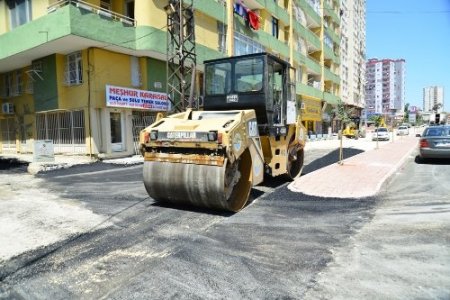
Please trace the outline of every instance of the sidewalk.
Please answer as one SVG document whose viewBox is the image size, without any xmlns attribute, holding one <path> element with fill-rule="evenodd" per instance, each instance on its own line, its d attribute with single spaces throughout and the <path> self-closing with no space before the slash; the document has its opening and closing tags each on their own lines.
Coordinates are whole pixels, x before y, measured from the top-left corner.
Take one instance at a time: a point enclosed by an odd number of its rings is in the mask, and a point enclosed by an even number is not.
<svg viewBox="0 0 450 300">
<path fill-rule="evenodd" d="M 121 165 L 131 165 L 143 163 L 143 157 L 140 155 L 135 155 L 127 157 L 121 158 L 102 159 L 102 160 L 92 157 L 92 158 L 86 155 L 71 155 L 57 154 L 53 157 L 55 158 L 54 162 L 43 162 L 41 163 L 33 162 L 33 154 L 12 154 L 6 153 L 4 154 L 0 153 L 0 159 L 16 159 L 21 162 L 28 164 L 27 172 L 34 175 L 41 172 L 45 172 L 60 169 L 67 168 L 78 165 L 87 164 L 98 162 Z"/>
<path fill-rule="evenodd" d="M 373 196 L 378 193 L 385 181 L 400 168 L 406 159 L 417 147 L 418 139 L 412 136 L 397 138 L 394 142 L 380 143 L 379 149 L 373 149 L 352 157 L 345 159 L 342 165 L 336 163 L 300 177 L 288 186 L 291 191 L 319 197 L 348 198 L 357 198 Z"/>
</svg>

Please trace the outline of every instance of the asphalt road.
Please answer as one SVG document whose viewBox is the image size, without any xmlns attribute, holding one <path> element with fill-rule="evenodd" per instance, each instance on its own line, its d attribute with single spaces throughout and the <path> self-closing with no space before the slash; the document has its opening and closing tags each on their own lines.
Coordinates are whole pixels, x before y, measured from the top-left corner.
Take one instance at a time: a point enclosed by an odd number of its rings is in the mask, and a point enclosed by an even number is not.
<svg viewBox="0 0 450 300">
<path fill-rule="evenodd" d="M 78 201 L 95 213 L 106 216 L 104 221 L 87 231 L 45 248 L 25 253 L 17 261 L 16 268 L 4 275 L 0 284 L 0 298 L 50 298 L 54 299 L 85 298 L 137 299 L 141 298 L 210 299 L 227 299 L 332 298 L 342 289 L 326 283 L 338 283 L 343 268 L 349 276 L 358 274 L 349 272 L 346 254 L 363 245 L 369 247 L 362 242 L 355 244 L 358 239 L 371 240 L 372 233 L 383 242 L 391 243 L 395 233 L 393 229 L 387 232 L 368 232 L 366 237 L 360 233 L 368 230 L 381 209 L 392 204 L 401 202 L 405 205 L 422 205 L 418 191 L 429 191 L 430 183 L 425 179 L 431 176 L 439 182 L 449 182 L 450 174 L 435 168 L 435 164 L 418 165 L 411 159 L 407 164 L 408 172 L 402 172 L 386 187 L 386 191 L 378 199 L 320 199 L 290 192 L 280 180 L 270 180 L 252 192 L 255 201 L 238 214 L 228 214 L 183 207 L 164 206 L 149 199 L 142 184 L 141 166 L 121 168 L 99 164 L 52 172 L 41 176 L 49 190 L 60 197 L 60 201 Z M 309 172 L 336 161 L 337 153 L 325 153 L 318 150 L 309 156 L 304 172 Z M 448 234 L 443 241 L 437 236 L 445 233 L 441 227 L 431 239 L 441 251 L 448 248 Z M 450 200 L 445 198 L 427 203 L 446 209 Z M 439 262 L 446 266 L 450 265 L 444 253 Z M 448 290 L 441 288 L 436 295 L 449 296 Z M 346 155 L 358 154 L 359 150 L 346 149 Z M 360 294 L 349 294 L 349 298 L 365 295 L 363 290 Z M 431 276 L 428 284 L 433 287 L 436 283 Z M 370 268 L 364 272 L 370 280 Z M 349 293 L 356 289 L 349 287 Z"/>
</svg>

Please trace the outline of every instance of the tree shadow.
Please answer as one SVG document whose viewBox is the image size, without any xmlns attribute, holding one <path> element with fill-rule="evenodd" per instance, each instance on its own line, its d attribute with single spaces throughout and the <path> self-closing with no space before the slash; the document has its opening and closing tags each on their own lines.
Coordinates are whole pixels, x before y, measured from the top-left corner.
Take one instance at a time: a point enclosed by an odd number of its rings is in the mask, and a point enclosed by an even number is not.
<svg viewBox="0 0 450 300">
<path fill-rule="evenodd" d="M 29 162 L 23 161 L 20 160 L 16 158 L 0 157 L 0 170 L 20 169 L 24 169 L 26 172 L 26 168 L 29 164 Z"/>
</svg>

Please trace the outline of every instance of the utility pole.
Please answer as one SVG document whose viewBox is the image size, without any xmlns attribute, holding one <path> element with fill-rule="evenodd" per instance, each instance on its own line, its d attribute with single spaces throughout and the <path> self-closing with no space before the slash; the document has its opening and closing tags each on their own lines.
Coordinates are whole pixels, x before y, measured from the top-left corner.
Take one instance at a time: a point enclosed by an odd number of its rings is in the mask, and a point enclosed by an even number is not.
<svg viewBox="0 0 450 300">
<path fill-rule="evenodd" d="M 195 96 L 196 64 L 195 37 L 195 26 L 194 17 L 193 0 L 185 4 L 183 0 L 169 0 L 165 9 L 167 16 L 167 93 L 172 105 L 172 110 L 180 112 L 190 108 L 198 108 L 199 105 L 198 100 Z"/>
</svg>

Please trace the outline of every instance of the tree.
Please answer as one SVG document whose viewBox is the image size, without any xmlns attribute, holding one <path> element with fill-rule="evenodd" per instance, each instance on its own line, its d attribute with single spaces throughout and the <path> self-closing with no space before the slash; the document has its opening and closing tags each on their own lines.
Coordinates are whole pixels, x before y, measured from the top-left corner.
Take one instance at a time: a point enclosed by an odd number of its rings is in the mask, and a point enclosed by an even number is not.
<svg viewBox="0 0 450 300">
<path fill-rule="evenodd" d="M 354 109 L 352 108 L 347 108 L 342 100 L 339 99 L 337 104 L 333 111 L 335 115 L 336 119 L 340 121 L 340 126 L 339 135 L 338 135 L 340 140 L 339 159 L 338 164 L 342 165 L 343 163 L 343 131 L 346 124 L 351 122 L 351 118 L 350 118 L 354 111 Z"/>
<path fill-rule="evenodd" d="M 403 123 L 408 123 L 409 121 L 409 108 L 410 104 L 408 103 L 406 103 L 404 107 L 404 112 Z"/>
<path fill-rule="evenodd" d="M 432 108 L 433 112 L 438 113 L 438 110 L 442 107 L 442 103 L 439 103 L 435 104 Z"/>
<path fill-rule="evenodd" d="M 382 125 L 383 119 L 381 115 L 372 115 L 370 118 L 370 120 L 374 122 L 376 128 L 380 127 L 381 123 Z"/>
<path fill-rule="evenodd" d="M 372 115 L 370 118 L 370 120 L 374 122 L 377 131 L 379 130 L 377 129 L 381 126 L 380 125 L 384 124 L 384 121 L 381 115 Z M 378 137 L 376 140 L 376 149 L 378 149 L 379 148 Z"/>
</svg>

